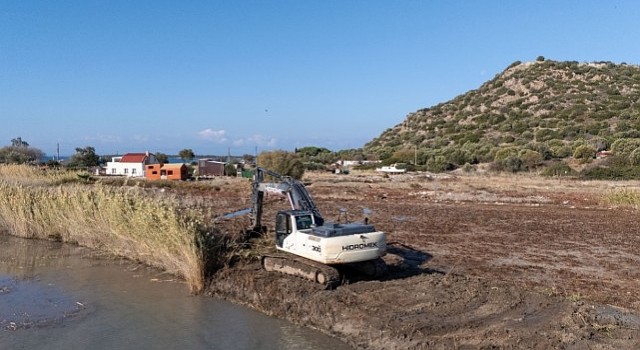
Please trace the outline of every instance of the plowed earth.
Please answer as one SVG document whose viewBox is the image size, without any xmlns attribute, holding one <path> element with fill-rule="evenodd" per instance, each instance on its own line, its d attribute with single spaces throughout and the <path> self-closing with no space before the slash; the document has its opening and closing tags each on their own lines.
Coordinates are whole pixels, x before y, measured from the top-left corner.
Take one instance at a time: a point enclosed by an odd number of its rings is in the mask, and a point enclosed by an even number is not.
<svg viewBox="0 0 640 350">
<path fill-rule="evenodd" d="M 336 219 L 341 208 L 346 208 L 352 220 L 362 220 L 362 209 L 371 209 L 370 219 L 377 229 L 388 233 L 389 250 L 386 258 L 390 273 L 381 281 L 353 281 L 334 290 L 321 290 L 315 285 L 300 279 L 262 271 L 255 260 L 247 258 L 216 274 L 208 293 L 250 306 L 261 311 L 333 335 L 358 348 L 385 349 L 515 348 L 520 349 L 640 349 L 640 212 L 634 209 L 609 207 L 601 202 L 602 194 L 617 187 L 636 187 L 637 183 L 610 183 L 511 177 L 402 175 L 388 178 L 373 174 L 355 174 L 344 176 L 318 174 L 306 178 L 307 186 L 327 220 Z M 217 197 L 248 198 L 237 203 L 238 209 L 248 205 L 249 187 L 243 186 L 222 186 Z M 275 210 L 286 209 L 286 202 L 271 198 L 264 220 L 272 221 Z"/>
</svg>

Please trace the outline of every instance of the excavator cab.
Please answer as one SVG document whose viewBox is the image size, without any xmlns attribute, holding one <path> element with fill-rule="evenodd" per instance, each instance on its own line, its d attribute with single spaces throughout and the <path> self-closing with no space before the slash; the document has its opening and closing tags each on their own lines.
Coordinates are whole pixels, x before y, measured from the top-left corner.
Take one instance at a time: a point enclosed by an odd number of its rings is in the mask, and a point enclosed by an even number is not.
<svg viewBox="0 0 640 350">
<path fill-rule="evenodd" d="M 341 283 L 341 275 L 335 265 L 341 265 L 350 270 L 357 270 L 368 276 L 378 276 L 384 272 L 386 265 L 380 258 L 386 252 L 386 238 L 384 232 L 378 231 L 369 223 L 333 223 L 325 222 L 318 208 L 303 184 L 299 181 L 263 168 L 257 167 L 252 187 L 251 223 L 255 232 L 265 233 L 266 229 L 262 224 L 264 198 L 267 193 L 273 193 L 284 196 L 292 209 L 280 211 L 276 214 L 275 235 L 276 249 L 290 254 L 280 255 L 263 255 L 260 262 L 266 271 L 276 271 L 301 277 L 324 285 L 329 289 Z M 273 178 L 274 182 L 264 182 L 267 175 Z"/>
<path fill-rule="evenodd" d="M 282 249 L 285 238 L 290 234 L 295 231 L 305 230 L 313 228 L 315 225 L 313 214 L 311 212 L 300 210 L 289 210 L 285 211 L 278 211 L 276 218 L 276 245 Z"/>
<path fill-rule="evenodd" d="M 291 218 L 287 213 L 283 212 L 278 212 L 276 219 L 276 245 L 281 248 L 282 248 L 284 240 L 292 231 Z"/>
</svg>

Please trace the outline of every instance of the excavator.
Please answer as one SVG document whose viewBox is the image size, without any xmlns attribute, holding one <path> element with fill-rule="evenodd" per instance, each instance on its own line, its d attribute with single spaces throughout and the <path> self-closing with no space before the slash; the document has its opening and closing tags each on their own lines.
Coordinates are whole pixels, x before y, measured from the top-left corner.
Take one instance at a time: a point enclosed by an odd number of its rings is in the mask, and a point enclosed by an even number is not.
<svg viewBox="0 0 640 350">
<path fill-rule="evenodd" d="M 265 233 L 266 229 L 262 224 L 264 198 L 266 193 L 272 193 L 286 197 L 290 206 L 287 210 L 278 211 L 275 219 L 275 247 L 281 254 L 262 255 L 261 260 L 262 269 L 300 277 L 319 283 L 329 290 L 343 283 L 346 274 L 363 275 L 370 278 L 380 278 L 386 271 L 386 265 L 381 258 L 386 252 L 386 236 L 384 232 L 378 231 L 369 223 L 366 217 L 363 223 L 353 222 L 338 223 L 325 221 L 318 208 L 303 183 L 290 177 L 281 175 L 265 168 L 258 167 L 255 172 L 252 187 L 252 206 L 250 210 L 252 232 Z M 274 181 L 268 181 L 264 176 L 268 176 Z"/>
</svg>

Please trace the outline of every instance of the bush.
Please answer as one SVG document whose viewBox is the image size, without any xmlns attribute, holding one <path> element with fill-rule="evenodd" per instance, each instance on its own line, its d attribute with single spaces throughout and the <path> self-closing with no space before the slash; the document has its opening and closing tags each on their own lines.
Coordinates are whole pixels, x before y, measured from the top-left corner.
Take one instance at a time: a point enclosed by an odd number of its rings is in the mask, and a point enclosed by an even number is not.
<svg viewBox="0 0 640 350">
<path fill-rule="evenodd" d="M 257 164 L 261 167 L 263 167 L 280 174 L 284 176 L 290 176 L 296 179 L 301 179 L 304 174 L 305 169 L 302 162 L 295 153 L 279 150 L 275 151 L 263 152 L 258 156 Z"/>
<path fill-rule="evenodd" d="M 580 145 L 582 146 L 578 146 L 574 152 L 573 157 L 577 159 L 582 161 L 584 163 L 590 162 L 593 158 L 595 158 L 596 153 L 596 149 L 592 146 L 588 145 Z"/>
<path fill-rule="evenodd" d="M 436 156 L 428 160 L 426 165 L 428 170 L 434 172 L 442 172 L 453 169 L 453 167 L 447 160 L 444 156 Z"/>
<path fill-rule="evenodd" d="M 618 139 L 611 144 L 611 149 L 615 154 L 622 155 L 629 154 L 636 149 L 640 147 L 640 139 L 634 138 L 629 139 Z"/>
<path fill-rule="evenodd" d="M 600 166 L 596 167 L 586 168 L 580 173 L 580 177 L 585 179 L 592 180 L 625 180 L 638 179 L 640 174 L 640 167 L 626 165 L 628 166 L 616 166 L 604 167 Z"/>
<path fill-rule="evenodd" d="M 518 154 L 518 150 L 515 148 L 501 148 L 496 151 L 494 158 L 494 162 L 499 163 L 505 159 L 511 156 L 515 156 Z"/>
<path fill-rule="evenodd" d="M 530 170 L 534 169 L 542 164 L 544 159 L 542 155 L 539 152 L 527 149 L 520 152 L 519 158 L 521 159 L 523 167 Z"/>
<path fill-rule="evenodd" d="M 551 149 L 552 153 L 552 158 L 560 158 L 558 159 L 566 158 L 572 156 L 572 150 L 570 146 L 566 145 L 561 145 L 563 146 L 554 147 Z"/>
<path fill-rule="evenodd" d="M 635 165 L 636 166 L 640 165 L 640 148 L 637 148 L 631 152 L 628 157 L 630 166 L 631 165 Z"/>
<path fill-rule="evenodd" d="M 577 174 L 575 170 L 572 169 L 569 165 L 564 162 L 555 162 L 545 168 L 542 172 L 542 176 L 574 176 Z"/>
<path fill-rule="evenodd" d="M 237 176 L 237 171 L 236 167 L 232 164 L 226 164 L 224 170 L 226 176 L 230 176 L 234 177 Z"/>
<path fill-rule="evenodd" d="M 503 160 L 502 160 L 501 164 L 502 170 L 507 171 L 509 171 L 515 173 L 523 169 L 523 160 L 516 156 L 508 156 L 508 157 Z"/>
</svg>

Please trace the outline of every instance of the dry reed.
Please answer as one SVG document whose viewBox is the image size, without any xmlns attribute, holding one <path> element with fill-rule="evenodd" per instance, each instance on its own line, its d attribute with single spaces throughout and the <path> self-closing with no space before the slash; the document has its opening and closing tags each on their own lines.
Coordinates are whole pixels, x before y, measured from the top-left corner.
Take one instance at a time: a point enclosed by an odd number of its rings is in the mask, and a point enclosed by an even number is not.
<svg viewBox="0 0 640 350">
<path fill-rule="evenodd" d="M 89 247 L 122 256 L 164 269 L 168 272 L 184 278 L 193 293 L 204 290 L 206 249 L 203 243 L 204 226 L 201 212 L 178 208 L 176 203 L 167 198 L 148 196 L 141 187 L 116 187 L 99 184 L 88 185 L 77 183 L 78 174 L 61 172 L 44 172 L 36 168 L 21 166 L 0 166 L 0 228 L 10 234 L 26 238 L 54 239 Z"/>
<path fill-rule="evenodd" d="M 640 191 L 635 189 L 625 188 L 621 188 L 605 193 L 602 198 L 605 204 L 614 206 L 631 207 L 636 209 L 640 208 Z"/>
</svg>

